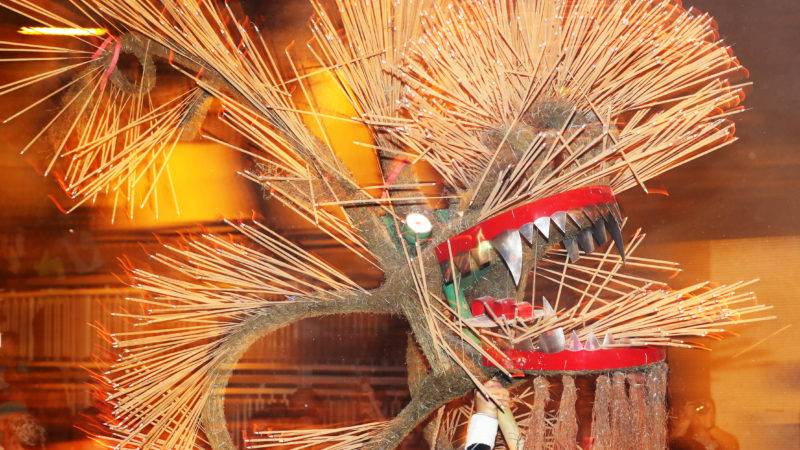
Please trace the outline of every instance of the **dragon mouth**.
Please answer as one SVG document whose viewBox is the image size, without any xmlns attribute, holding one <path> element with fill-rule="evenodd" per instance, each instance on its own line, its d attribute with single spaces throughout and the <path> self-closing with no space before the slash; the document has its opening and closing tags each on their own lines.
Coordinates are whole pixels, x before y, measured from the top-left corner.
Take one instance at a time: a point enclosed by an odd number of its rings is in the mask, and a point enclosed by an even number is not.
<svg viewBox="0 0 800 450">
<path fill-rule="evenodd" d="M 490 266 L 495 259 L 495 254 L 502 259 L 514 282 L 518 287 L 522 273 L 523 251 L 523 239 L 532 246 L 540 236 L 549 241 L 553 227 L 566 234 L 568 219 L 580 230 L 575 237 L 561 240 L 572 263 L 580 258 L 579 250 L 588 253 L 607 242 L 607 231 L 611 236 L 624 262 L 624 247 L 621 231 L 622 217 L 615 196 L 609 186 L 590 186 L 553 195 L 518 207 L 490 218 L 446 240 L 435 248 L 445 283 L 452 283 L 454 272 L 462 277 Z"/>
<path fill-rule="evenodd" d="M 587 254 L 608 241 L 607 232 L 611 236 L 624 262 L 624 247 L 621 231 L 622 217 L 614 194 L 609 186 L 590 186 L 553 195 L 518 207 L 490 218 L 450 238 L 437 246 L 435 250 L 443 275 L 445 292 L 452 307 L 461 304 L 460 314 L 467 323 L 476 328 L 494 327 L 509 323 L 528 322 L 557 315 L 544 297 L 542 310 L 534 310 L 533 305 L 519 299 L 482 296 L 466 303 L 466 285 L 471 285 L 485 273 L 497 258 L 502 259 L 516 286 L 519 288 L 523 265 L 524 240 L 536 249 L 540 237 L 546 242 L 554 240 L 556 232 L 563 236 L 561 241 L 571 262 L 576 262 L 580 257 L 580 250 Z M 514 345 L 521 350 L 537 350 L 544 353 L 556 353 L 569 348 L 562 329 L 558 328 L 538 337 L 536 345 L 528 339 Z M 572 221 L 577 232 L 568 232 L 568 221 Z"/>
</svg>

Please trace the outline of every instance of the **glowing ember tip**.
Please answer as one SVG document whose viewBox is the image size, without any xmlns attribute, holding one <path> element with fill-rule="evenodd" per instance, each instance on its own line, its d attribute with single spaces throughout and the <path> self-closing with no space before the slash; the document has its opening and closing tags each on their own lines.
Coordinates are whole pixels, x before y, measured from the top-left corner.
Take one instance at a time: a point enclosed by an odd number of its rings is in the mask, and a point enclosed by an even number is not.
<svg viewBox="0 0 800 450">
<path fill-rule="evenodd" d="M 107 33 L 107 30 L 100 28 L 68 28 L 46 27 L 21 27 L 18 31 L 19 34 L 28 35 L 50 35 L 73 36 L 101 36 Z"/>
</svg>

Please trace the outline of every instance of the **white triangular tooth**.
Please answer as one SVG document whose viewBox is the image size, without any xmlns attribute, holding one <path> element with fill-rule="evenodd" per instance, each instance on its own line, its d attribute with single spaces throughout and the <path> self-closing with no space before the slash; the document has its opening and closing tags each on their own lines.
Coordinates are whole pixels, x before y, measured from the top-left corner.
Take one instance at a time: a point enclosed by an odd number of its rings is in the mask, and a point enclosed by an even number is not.
<svg viewBox="0 0 800 450">
<path fill-rule="evenodd" d="M 584 349 L 588 351 L 595 351 L 600 349 L 601 348 L 600 344 L 595 335 L 593 332 L 590 332 L 584 345 Z"/>
<path fill-rule="evenodd" d="M 491 240 L 493 246 L 505 263 L 517 287 L 519 283 L 521 277 L 523 256 L 522 251 L 522 243 L 519 231 L 515 229 L 511 229 L 501 233 Z"/>
<path fill-rule="evenodd" d="M 533 222 L 535 226 L 541 233 L 545 239 L 549 239 L 549 234 L 551 218 L 547 216 L 545 216 L 537 219 Z"/>
<path fill-rule="evenodd" d="M 534 223 L 530 222 L 522 225 L 519 229 L 520 234 L 522 235 L 529 244 L 533 244 Z"/>
<path fill-rule="evenodd" d="M 606 333 L 602 344 L 605 348 L 605 346 L 610 346 L 615 344 L 615 341 L 611 333 Z"/>
<path fill-rule="evenodd" d="M 566 341 L 562 327 L 541 334 L 537 341 L 537 347 L 540 352 L 545 353 L 557 353 L 565 349 L 565 341 Z"/>
<path fill-rule="evenodd" d="M 543 295 L 542 299 L 544 315 L 544 317 L 548 317 L 553 316 L 555 315 L 555 311 L 548 300 Z"/>
<path fill-rule="evenodd" d="M 574 329 L 571 333 L 571 335 L 566 347 L 566 350 L 575 352 L 583 350 L 583 346 L 580 341 Z"/>
</svg>

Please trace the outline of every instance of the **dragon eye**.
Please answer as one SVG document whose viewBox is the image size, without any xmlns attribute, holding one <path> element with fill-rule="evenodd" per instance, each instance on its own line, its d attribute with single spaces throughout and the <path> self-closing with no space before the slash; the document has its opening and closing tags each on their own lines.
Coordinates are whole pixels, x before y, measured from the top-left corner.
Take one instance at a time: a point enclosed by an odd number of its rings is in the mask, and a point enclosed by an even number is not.
<svg viewBox="0 0 800 450">
<path fill-rule="evenodd" d="M 406 216 L 406 223 L 409 228 L 414 232 L 420 235 L 424 235 L 430 233 L 432 229 L 432 225 L 429 219 L 423 215 L 418 213 L 411 213 Z"/>
</svg>

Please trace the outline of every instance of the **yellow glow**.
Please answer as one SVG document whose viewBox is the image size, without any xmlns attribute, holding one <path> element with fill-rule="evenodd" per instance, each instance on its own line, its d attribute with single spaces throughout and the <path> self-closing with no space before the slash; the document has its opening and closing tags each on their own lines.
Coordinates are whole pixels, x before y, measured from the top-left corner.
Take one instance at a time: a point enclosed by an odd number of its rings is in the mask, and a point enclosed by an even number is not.
<svg viewBox="0 0 800 450">
<path fill-rule="evenodd" d="M 379 163 L 374 151 L 369 145 L 375 145 L 370 132 L 365 125 L 349 120 L 342 120 L 330 117 L 334 116 L 346 118 L 357 116 L 357 114 L 336 81 L 326 74 L 311 77 L 307 80 L 316 111 L 324 116 L 303 115 L 302 120 L 312 133 L 324 143 L 329 142 L 334 152 L 351 172 L 360 185 L 383 185 L 380 175 Z M 308 107 L 302 95 L 297 95 L 296 100 L 301 108 Z M 371 190 L 370 195 L 380 196 L 380 190 Z"/>
<path fill-rule="evenodd" d="M 190 225 L 217 221 L 224 217 L 231 218 L 249 217 L 253 210 L 258 210 L 260 193 L 254 184 L 236 173 L 248 166 L 242 155 L 220 145 L 201 142 L 178 143 L 168 163 L 169 173 L 172 179 L 178 204 L 177 211 L 166 171 L 158 182 L 154 198 L 143 208 L 138 207 L 142 199 L 136 200 L 133 219 L 127 218 L 128 206 L 121 198 L 113 227 L 119 229 L 132 228 L 136 229 Z M 108 209 L 104 217 L 98 217 L 98 226 L 109 226 L 114 195 L 110 194 L 100 200 Z M 137 195 L 143 194 L 147 188 L 137 189 Z M 149 181 L 143 180 L 143 186 Z"/>
<path fill-rule="evenodd" d="M 303 122 L 323 143 L 327 137 L 335 153 L 351 172 L 359 184 L 363 186 L 383 184 L 378 160 L 374 150 L 369 146 L 375 144 L 369 128 L 363 124 L 350 121 L 333 119 L 326 115 L 318 118 L 307 114 L 302 117 Z M 347 117 L 356 117 L 357 113 L 352 106 L 336 81 L 327 74 L 323 74 L 307 79 L 317 113 L 334 116 Z M 429 163 L 421 159 L 412 168 L 418 181 L 423 182 L 439 181 L 440 177 Z M 418 188 L 426 196 L 441 196 L 441 183 Z M 446 207 L 442 200 L 433 200 L 429 206 L 439 208 Z M 301 96 L 296 96 L 296 100 L 301 108 L 308 107 Z M 380 191 L 371 189 L 370 194 L 377 197 L 381 195 Z"/>
<path fill-rule="evenodd" d="M 19 34 L 28 35 L 50 35 L 73 36 L 101 36 L 107 33 L 106 29 L 96 28 L 67 28 L 45 27 L 21 27 L 18 31 Z"/>
</svg>

